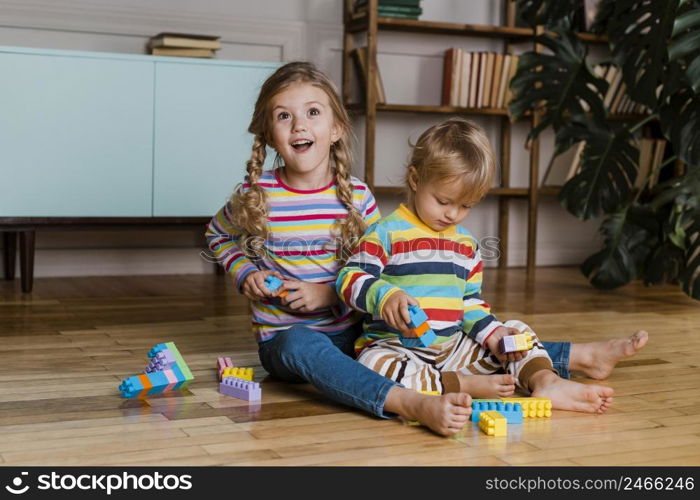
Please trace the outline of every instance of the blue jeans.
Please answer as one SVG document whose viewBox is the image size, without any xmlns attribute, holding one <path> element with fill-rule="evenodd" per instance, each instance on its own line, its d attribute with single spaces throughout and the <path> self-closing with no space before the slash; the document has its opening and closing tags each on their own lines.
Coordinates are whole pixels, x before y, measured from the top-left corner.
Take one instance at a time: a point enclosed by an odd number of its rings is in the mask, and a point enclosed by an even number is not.
<svg viewBox="0 0 700 500">
<path fill-rule="evenodd" d="M 361 325 L 358 324 L 338 334 L 328 335 L 304 326 L 295 326 L 259 344 L 259 355 L 263 368 L 273 377 L 290 382 L 309 382 L 322 393 L 336 401 L 368 412 L 383 418 L 389 418 L 394 415 L 384 413 L 385 400 L 391 388 L 400 384 L 377 373 L 354 360 L 354 343 L 361 332 Z"/>
<path fill-rule="evenodd" d="M 570 352 L 571 342 L 542 342 L 543 346 L 549 355 L 553 364 L 554 369 L 556 370 L 561 378 L 571 379 L 571 376 L 569 368 Z"/>
<path fill-rule="evenodd" d="M 272 377 L 289 382 L 310 383 L 325 395 L 334 400 L 352 407 L 359 408 L 383 418 L 388 418 L 394 415 L 384 413 L 385 400 L 391 388 L 400 384 L 377 373 L 354 360 L 354 342 L 361 332 L 361 326 L 358 324 L 338 334 L 328 335 L 304 326 L 295 326 L 259 344 L 259 356 L 262 366 Z M 552 360 L 554 367 L 563 378 L 570 378 L 568 367 L 570 348 L 570 342 L 542 342 Z"/>
</svg>

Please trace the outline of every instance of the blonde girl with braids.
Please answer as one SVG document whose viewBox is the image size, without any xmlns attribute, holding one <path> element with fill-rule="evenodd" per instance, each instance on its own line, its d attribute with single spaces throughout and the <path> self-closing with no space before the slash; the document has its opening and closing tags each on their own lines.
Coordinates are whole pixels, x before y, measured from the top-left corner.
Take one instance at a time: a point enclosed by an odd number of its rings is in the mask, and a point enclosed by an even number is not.
<svg viewBox="0 0 700 500">
<path fill-rule="evenodd" d="M 356 362 L 353 346 L 361 331 L 360 315 L 339 301 L 334 285 L 339 267 L 367 227 L 378 220 L 379 212 L 373 196 L 365 184 L 351 175 L 350 132 L 349 119 L 334 86 L 324 74 L 308 62 L 293 62 L 280 67 L 262 85 L 249 129 L 254 138 L 245 181 L 208 225 L 207 234 L 209 246 L 220 263 L 231 276 L 240 292 L 250 299 L 254 333 L 258 342 L 261 365 L 272 377 L 292 382 L 309 382 L 332 399 L 385 418 L 398 414 L 409 419 L 422 421 L 440 434 L 449 434 L 466 423 L 471 412 L 469 395 L 451 394 L 437 398 L 410 390 Z M 275 168 L 266 172 L 263 168 L 268 146 L 276 153 Z M 282 286 L 273 292 L 266 287 L 265 280 L 270 274 L 282 280 Z"/>
</svg>

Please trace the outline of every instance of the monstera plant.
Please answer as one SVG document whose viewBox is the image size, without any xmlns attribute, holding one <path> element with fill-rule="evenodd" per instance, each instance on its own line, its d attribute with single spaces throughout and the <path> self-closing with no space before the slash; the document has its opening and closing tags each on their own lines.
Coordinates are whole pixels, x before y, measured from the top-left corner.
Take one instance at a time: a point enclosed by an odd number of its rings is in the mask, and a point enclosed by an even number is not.
<svg viewBox="0 0 700 500">
<path fill-rule="evenodd" d="M 601 0 L 593 30 L 608 37 L 610 62 L 621 69 L 628 96 L 649 110 L 637 120 L 611 121 L 603 101 L 609 84 L 595 73 L 585 44 L 572 27 L 574 15 L 583 0 L 517 0 L 520 17 L 533 26 L 544 26 L 543 33 L 534 39 L 545 48 L 523 54 L 511 86 L 515 96 L 509 109 L 514 119 L 535 111 L 540 119 L 529 135 L 530 140 L 546 129 L 552 129 L 556 137 L 553 159 L 581 141 L 585 143 L 580 158 L 580 170 L 561 189 L 559 199 L 568 212 L 581 219 L 602 218 L 603 248 L 585 261 L 581 268 L 593 285 L 600 288 L 614 288 L 640 278 L 647 284 L 678 283 L 689 296 L 700 300 L 700 4 L 694 0 Z M 640 154 L 638 140 L 645 125 L 654 126 L 668 142 L 672 154 L 656 170 L 667 170 L 682 161 L 683 171 L 649 188 L 648 180 L 640 190 L 635 188 Z"/>
</svg>

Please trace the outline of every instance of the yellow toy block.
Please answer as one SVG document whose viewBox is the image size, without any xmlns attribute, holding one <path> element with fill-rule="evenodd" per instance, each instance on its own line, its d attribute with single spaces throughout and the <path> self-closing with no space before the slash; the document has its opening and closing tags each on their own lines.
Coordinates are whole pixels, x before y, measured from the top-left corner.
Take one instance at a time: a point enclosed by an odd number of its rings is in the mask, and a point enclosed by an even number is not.
<svg viewBox="0 0 700 500">
<path fill-rule="evenodd" d="M 528 418 L 550 418 L 552 414 L 552 404 L 550 399 L 544 398 L 539 398 L 530 397 L 526 398 L 501 398 L 501 401 L 505 402 L 520 403 L 523 410 L 523 417 Z"/>
<path fill-rule="evenodd" d="M 532 349 L 534 345 L 534 336 L 528 333 L 504 336 L 499 343 L 499 351 L 504 354 L 508 353 L 526 351 Z"/>
<path fill-rule="evenodd" d="M 507 436 L 507 420 L 503 415 L 496 411 L 485 411 L 480 413 L 479 418 L 479 426 L 480 430 L 489 436 L 498 437 Z"/>
<path fill-rule="evenodd" d="M 236 377 L 245 380 L 249 381 L 253 381 L 254 375 L 254 371 L 252 367 L 228 367 L 223 370 L 222 377 Z"/>
</svg>

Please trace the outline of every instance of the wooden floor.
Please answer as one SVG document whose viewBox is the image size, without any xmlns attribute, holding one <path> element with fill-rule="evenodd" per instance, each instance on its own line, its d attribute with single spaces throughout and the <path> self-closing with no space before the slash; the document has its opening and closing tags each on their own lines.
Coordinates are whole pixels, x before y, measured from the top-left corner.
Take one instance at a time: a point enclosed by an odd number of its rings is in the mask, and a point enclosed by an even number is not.
<svg viewBox="0 0 700 500">
<path fill-rule="evenodd" d="M 509 426 L 507 438 L 488 438 L 471 425 L 457 437 L 445 438 L 395 420 L 381 420 L 327 401 L 307 385 L 290 385 L 269 380 L 260 366 L 248 321 L 246 300 L 235 294 L 227 278 L 213 275 L 36 279 L 33 295 L 22 295 L 18 282 L 0 281 L 0 465 L 350 465 L 622 465 L 627 464 L 700 465 L 700 304 L 687 298 L 673 286 L 648 288 L 635 284 L 613 292 L 594 291 L 576 269 L 539 268 L 535 282 L 527 285 L 523 270 L 486 271 L 485 296 L 501 319 L 519 318 L 530 324 L 544 340 L 568 339 L 582 342 L 622 336 L 644 327 L 652 336 L 645 350 L 633 360 L 623 361 L 607 383 L 616 390 L 614 408 L 602 417 L 556 411 L 550 420 L 529 421 L 521 426 Z M 146 352 L 156 343 L 175 341 L 196 377 L 188 390 L 146 400 L 124 400 L 116 389 L 121 379 L 141 371 L 147 363 Z M 262 382 L 263 404 L 254 405 L 218 394 L 214 365 L 217 356 L 230 356 L 236 364 L 255 367 L 257 380 Z"/>
</svg>

